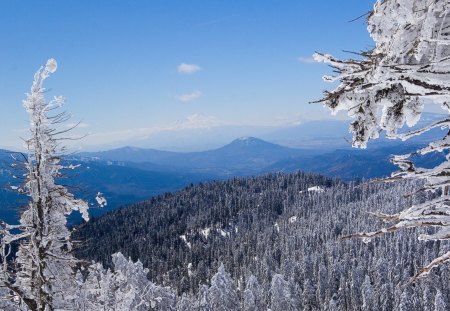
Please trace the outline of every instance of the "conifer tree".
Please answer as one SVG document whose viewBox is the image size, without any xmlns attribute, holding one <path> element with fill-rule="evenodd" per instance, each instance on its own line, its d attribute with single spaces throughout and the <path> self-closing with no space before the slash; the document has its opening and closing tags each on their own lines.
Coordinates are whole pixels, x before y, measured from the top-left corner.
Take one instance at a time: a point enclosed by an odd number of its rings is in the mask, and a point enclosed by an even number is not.
<svg viewBox="0 0 450 311">
<path fill-rule="evenodd" d="M 73 303 L 73 268 L 77 261 L 70 252 L 72 248 L 69 231 L 66 226 L 66 217 L 73 211 L 80 211 L 84 219 L 88 220 L 88 204 L 81 200 L 75 199 L 67 188 L 55 182 L 55 178 L 61 177 L 61 169 L 68 168 L 61 164 L 59 140 L 58 136 L 67 130 L 58 130 L 56 126 L 67 119 L 64 113 L 51 114 L 64 104 L 64 98 L 59 96 L 48 102 L 44 98 L 45 89 L 42 84 L 58 68 L 55 59 L 49 59 L 45 67 L 39 69 L 35 74 L 31 89 L 23 103 L 24 107 L 30 116 L 30 137 L 26 142 L 28 153 L 25 162 L 26 172 L 24 185 L 14 189 L 29 196 L 30 202 L 20 218 L 20 225 L 13 226 L 2 223 L 2 243 L 1 252 L 3 264 L 1 282 L 20 298 L 20 302 L 25 304 L 30 310 L 53 310 L 59 308 L 66 308 Z M 19 249 L 16 255 L 14 273 L 9 266 L 11 260 L 8 256 L 11 250 L 11 243 L 15 241 L 20 241 Z M 13 231 L 18 229 L 20 233 Z"/>
<path fill-rule="evenodd" d="M 281 274 L 275 274 L 272 279 L 270 291 L 271 295 L 271 311 L 291 311 L 298 310 L 298 302 L 292 294 L 289 284 L 284 278 Z"/>
<path fill-rule="evenodd" d="M 45 67 L 41 67 L 36 73 L 30 91 L 22 104 L 30 116 L 30 137 L 25 141 L 29 154 L 24 155 L 25 179 L 23 186 L 11 188 L 30 197 L 26 209 L 22 212 L 19 225 L 11 225 L 1 222 L 1 244 L 0 253 L 2 264 L 0 279 L 1 285 L 9 289 L 18 300 L 18 306 L 32 310 L 47 311 L 59 309 L 73 309 L 76 298 L 74 294 L 76 283 L 74 268 L 78 261 L 71 253 L 72 245 L 65 218 L 74 211 L 79 211 L 85 221 L 89 220 L 88 205 L 85 201 L 75 198 L 64 185 L 58 184 L 56 179 L 62 177 L 62 170 L 77 168 L 72 165 L 65 166 L 61 162 L 61 155 L 65 149 L 60 146 L 61 136 L 69 130 L 61 125 L 69 117 L 63 112 L 56 112 L 64 103 L 63 96 L 55 96 L 50 102 L 45 99 L 44 81 L 58 68 L 55 59 L 49 59 Z M 14 260 L 11 255 L 12 243 L 20 243 Z M 97 199 L 101 204 L 106 202 L 99 195 Z"/>
<path fill-rule="evenodd" d="M 223 263 L 219 267 L 218 272 L 212 277 L 211 282 L 211 286 L 208 293 L 211 305 L 215 311 L 230 311 L 239 310 L 239 299 L 236 287 L 229 273 L 226 272 Z"/>
<path fill-rule="evenodd" d="M 434 310 L 437 311 L 443 311 L 448 310 L 448 307 L 442 295 L 441 291 L 438 290 L 436 293 L 435 297 L 434 306 Z"/>
<path fill-rule="evenodd" d="M 362 298 L 363 302 L 362 309 L 364 311 L 370 311 L 375 310 L 375 303 L 374 290 L 369 276 L 367 274 L 366 276 L 361 289 L 362 291 Z"/>
<path fill-rule="evenodd" d="M 400 296 L 400 302 L 399 300 L 398 310 L 401 311 L 405 311 L 414 310 L 414 304 L 412 298 L 414 297 L 411 295 L 411 291 L 409 287 L 408 287 L 404 289 Z"/>
<path fill-rule="evenodd" d="M 263 291 L 256 278 L 254 275 L 251 275 L 247 281 L 246 287 L 244 293 L 243 301 L 244 305 L 244 310 L 249 311 L 255 311 L 264 309 L 264 300 Z"/>
</svg>

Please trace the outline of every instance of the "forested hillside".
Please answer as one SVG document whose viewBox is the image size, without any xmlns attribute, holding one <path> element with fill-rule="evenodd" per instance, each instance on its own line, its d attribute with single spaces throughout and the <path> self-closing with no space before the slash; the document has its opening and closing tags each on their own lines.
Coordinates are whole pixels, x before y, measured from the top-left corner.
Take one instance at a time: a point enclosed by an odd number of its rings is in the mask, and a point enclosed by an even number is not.
<svg viewBox="0 0 450 311">
<path fill-rule="evenodd" d="M 226 269 L 235 280 L 220 291 L 239 297 L 239 305 L 247 310 L 308 310 L 435 310 L 435 304 L 449 306 L 450 291 L 448 287 L 450 272 L 446 265 L 437 269 L 427 278 L 413 284 L 407 283 L 419 268 L 449 248 L 444 242 L 419 242 L 416 231 L 407 231 L 378 238 L 366 244 L 359 240 L 339 240 L 341 236 L 357 231 L 379 228 L 380 224 L 366 213 L 370 211 L 394 212 L 425 199 L 424 195 L 412 198 L 400 195 L 412 192 L 418 185 L 413 183 L 355 185 L 319 176 L 299 172 L 294 174 L 274 174 L 252 178 L 235 178 L 228 181 L 202 184 L 188 187 L 182 191 L 167 194 L 113 212 L 81 227 L 74 233 L 74 238 L 84 242 L 77 248 L 78 256 L 97 260 L 111 266 L 111 254 L 119 251 L 135 260 L 140 259 L 149 270 L 149 278 L 158 284 L 171 286 L 181 293 L 196 295 L 196 299 L 207 304 L 221 275 L 226 281 Z M 212 279 L 222 262 L 226 268 Z M 259 306 L 254 309 L 248 307 L 249 303 Z"/>
</svg>

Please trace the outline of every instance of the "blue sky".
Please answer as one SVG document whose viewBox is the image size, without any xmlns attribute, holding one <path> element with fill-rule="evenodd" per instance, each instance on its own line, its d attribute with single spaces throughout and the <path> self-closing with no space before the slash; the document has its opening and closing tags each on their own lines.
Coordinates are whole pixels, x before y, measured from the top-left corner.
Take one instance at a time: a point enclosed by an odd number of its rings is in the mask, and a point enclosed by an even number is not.
<svg viewBox="0 0 450 311">
<path fill-rule="evenodd" d="M 367 33 L 364 19 L 348 22 L 370 10 L 375 1 L 361 0 L 328 1 L 260 0 L 233 1 L 217 0 L 152 0 L 120 1 L 54 0 L 28 1 L 2 0 L 0 4 L 0 112 L 0 146 L 18 146 L 18 136 L 26 136 L 27 117 L 20 104 L 30 85 L 34 72 L 52 56 L 58 61 L 58 70 L 48 81 L 47 87 L 51 89 L 51 95 L 64 95 L 67 99 L 66 109 L 73 114 L 73 121 L 82 120 L 83 126 L 77 130 L 90 134 L 84 144 L 91 145 L 126 144 L 127 140 L 144 139 L 156 133 L 224 126 L 280 126 L 310 119 L 330 118 L 329 112 L 318 105 L 308 105 L 308 101 L 320 98 L 322 91 L 329 86 L 321 82 L 321 76 L 330 72 L 326 66 L 311 63 L 310 57 L 315 50 L 342 56 L 342 50 L 360 51 L 371 47 L 372 42 Z"/>
</svg>

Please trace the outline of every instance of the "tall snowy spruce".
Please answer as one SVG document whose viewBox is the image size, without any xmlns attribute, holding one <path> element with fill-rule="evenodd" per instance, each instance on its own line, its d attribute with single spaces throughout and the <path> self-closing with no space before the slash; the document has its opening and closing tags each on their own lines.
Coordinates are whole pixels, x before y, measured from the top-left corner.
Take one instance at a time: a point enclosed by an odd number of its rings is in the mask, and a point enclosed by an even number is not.
<svg viewBox="0 0 450 311">
<path fill-rule="evenodd" d="M 316 53 L 314 56 L 317 61 L 328 63 L 333 69 L 336 75 L 323 77 L 326 82 L 340 81 L 336 89 L 325 93 L 321 102 L 335 113 L 344 109 L 352 119 L 350 131 L 353 135 L 353 147 L 365 148 L 369 140 L 378 138 L 381 132 L 385 131 L 388 138 L 406 140 L 435 128 L 450 128 L 450 118 L 448 117 L 419 129 L 406 132 L 397 131 L 405 125 L 410 127 L 415 126 L 420 117 L 425 103 L 441 106 L 446 115 L 450 113 L 450 2 L 446 0 L 423 1 L 419 0 L 378 0 L 368 18 L 368 30 L 376 45 L 372 50 L 362 53 L 355 59 L 340 60 L 330 55 Z M 441 139 L 431 142 L 425 147 L 410 154 L 395 156 L 391 161 L 401 169 L 393 174 L 387 181 L 403 179 L 419 179 L 424 181 L 424 187 L 417 190 L 437 193 L 438 197 L 408 208 L 399 213 L 376 215 L 384 221 L 391 224 L 386 228 L 372 232 L 355 234 L 351 236 L 368 239 L 388 232 L 393 232 L 403 228 L 436 227 L 441 228 L 437 232 L 420 235 L 419 240 L 450 240 L 450 153 L 450 132 Z M 444 152 L 447 160 L 431 169 L 417 167 L 412 157 L 429 154 L 434 152 Z M 426 276 L 432 268 L 450 259 L 450 252 L 438 257 L 420 271 L 416 277 Z"/>
<path fill-rule="evenodd" d="M 55 179 L 62 176 L 61 170 L 76 168 L 72 166 L 64 166 L 61 162 L 60 135 L 68 131 L 62 127 L 58 128 L 67 118 L 66 114 L 56 112 L 64 104 L 64 98 L 59 96 L 48 102 L 45 100 L 43 82 L 58 68 L 55 59 L 49 59 L 45 67 L 39 69 L 35 74 L 30 93 L 22 103 L 30 117 L 30 137 L 26 142 L 28 155 L 24 156 L 25 180 L 21 187 L 12 187 L 20 193 L 25 194 L 30 198 L 28 205 L 22 213 L 19 225 L 11 225 L 1 222 L 1 257 L 2 267 L 0 277 L 1 285 L 9 290 L 18 309 L 42 310 L 71 309 L 75 299 L 74 293 L 75 281 L 73 268 L 78 262 L 71 253 L 72 245 L 70 239 L 70 233 L 66 225 L 66 217 L 74 211 L 79 211 L 85 220 L 88 220 L 88 204 L 82 200 L 75 199 L 66 187 L 56 183 Z M 15 259 L 10 255 L 15 244 L 19 244 Z"/>
<path fill-rule="evenodd" d="M 219 268 L 217 273 L 212 277 L 211 282 L 211 286 L 208 293 L 211 305 L 213 310 L 220 311 L 235 311 L 239 310 L 239 299 L 236 287 L 230 275 L 226 272 L 223 264 L 221 264 Z"/>
</svg>

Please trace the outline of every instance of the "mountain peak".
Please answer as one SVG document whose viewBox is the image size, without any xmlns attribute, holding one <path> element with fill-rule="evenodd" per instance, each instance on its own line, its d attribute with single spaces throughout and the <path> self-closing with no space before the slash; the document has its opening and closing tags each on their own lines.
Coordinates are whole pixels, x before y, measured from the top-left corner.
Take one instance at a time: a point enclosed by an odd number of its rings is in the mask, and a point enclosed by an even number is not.
<svg viewBox="0 0 450 311">
<path fill-rule="evenodd" d="M 254 137 L 248 136 L 244 137 L 242 137 L 238 138 L 231 142 L 232 145 L 254 145 L 269 144 L 271 144 L 265 141 Z"/>
</svg>

